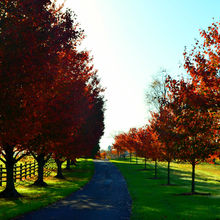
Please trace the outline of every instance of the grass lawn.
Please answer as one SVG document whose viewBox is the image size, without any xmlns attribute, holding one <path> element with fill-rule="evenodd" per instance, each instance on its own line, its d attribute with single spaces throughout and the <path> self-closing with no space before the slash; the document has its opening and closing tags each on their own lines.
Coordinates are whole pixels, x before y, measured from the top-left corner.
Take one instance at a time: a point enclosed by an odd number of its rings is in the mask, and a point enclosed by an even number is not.
<svg viewBox="0 0 220 220">
<path fill-rule="evenodd" d="M 94 172 L 94 165 L 92 160 L 88 160 L 80 159 L 77 164 L 79 165 L 76 167 L 72 167 L 72 171 L 64 171 L 63 173 L 66 178 L 65 180 L 58 180 L 52 176 L 55 176 L 55 172 L 52 172 L 50 177 L 45 178 L 45 182 L 48 182 L 48 187 L 43 188 L 29 185 L 33 183 L 33 181 L 21 182 L 16 183 L 16 188 L 24 197 L 14 200 L 8 200 L 0 198 L 0 219 L 9 219 L 22 214 L 29 211 L 39 209 L 39 208 L 47 205 L 65 197 L 77 190 L 86 184 L 91 178 Z M 0 191 L 2 191 L 4 187 L 0 187 Z"/>
<path fill-rule="evenodd" d="M 154 163 L 148 162 L 147 166 L 148 170 L 143 170 L 144 166 L 140 163 L 140 159 L 138 165 L 135 164 L 135 160 L 133 158 L 133 163 L 121 160 L 111 160 L 120 170 L 127 181 L 128 189 L 133 200 L 132 209 L 132 220 L 157 219 L 176 219 L 180 220 L 185 219 L 220 219 L 220 165 L 206 164 L 196 165 L 196 192 L 204 192 L 211 193 L 211 196 L 197 195 L 179 195 L 182 193 L 190 192 L 191 188 L 191 165 L 189 164 L 171 163 L 171 183 L 175 185 L 169 186 L 165 185 L 167 182 L 167 174 L 166 163 L 159 163 L 158 168 L 158 179 L 152 179 L 154 176 Z"/>
</svg>

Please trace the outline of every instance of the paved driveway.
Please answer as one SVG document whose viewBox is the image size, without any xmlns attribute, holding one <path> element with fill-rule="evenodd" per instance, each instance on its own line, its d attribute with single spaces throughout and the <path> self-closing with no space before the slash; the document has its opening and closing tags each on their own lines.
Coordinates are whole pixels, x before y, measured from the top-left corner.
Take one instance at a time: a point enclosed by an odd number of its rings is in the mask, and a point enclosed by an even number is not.
<svg viewBox="0 0 220 220">
<path fill-rule="evenodd" d="M 128 192 L 125 180 L 119 171 L 111 162 L 105 161 L 95 160 L 95 173 L 91 181 L 82 189 L 74 193 L 68 197 L 54 204 L 47 207 L 31 213 L 25 215 L 16 219 L 23 220 L 53 220 L 63 219 L 84 220 L 126 220 L 130 218 L 131 206 L 131 199 Z"/>
</svg>

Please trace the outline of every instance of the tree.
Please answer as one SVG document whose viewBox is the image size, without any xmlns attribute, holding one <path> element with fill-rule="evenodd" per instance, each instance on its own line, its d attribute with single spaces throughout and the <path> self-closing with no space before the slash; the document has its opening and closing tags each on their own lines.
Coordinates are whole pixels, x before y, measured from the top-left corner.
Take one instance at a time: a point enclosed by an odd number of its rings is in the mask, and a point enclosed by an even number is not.
<svg viewBox="0 0 220 220">
<path fill-rule="evenodd" d="M 128 150 L 129 148 L 130 154 L 130 163 L 131 161 L 131 156 L 132 152 L 135 152 L 136 156 L 136 165 L 137 163 L 137 151 L 139 147 L 139 143 L 137 141 L 137 128 L 130 128 L 128 132 L 125 136 L 126 140 L 125 140 L 127 144 L 126 143 Z"/>
<path fill-rule="evenodd" d="M 50 87 L 58 71 L 56 71 L 57 55 L 61 50 L 69 48 L 71 40 L 78 37 L 80 33 L 71 27 L 72 21 L 71 15 L 69 11 L 63 13 L 55 7 L 55 4 L 48 0 L 42 0 L 36 1 L 26 0 L 22 1 L 18 0 L 1 1 L 0 8 L 0 88 L 0 127 L 1 131 L 0 138 L 0 152 L 4 158 L 0 159 L 6 164 L 7 176 L 7 181 L 5 190 L 0 195 L 4 197 L 18 197 L 19 195 L 15 189 L 13 179 L 13 170 L 14 164 L 24 156 L 23 152 L 27 152 L 27 148 L 29 141 L 36 138 L 39 134 L 42 125 L 38 121 L 39 116 L 38 112 L 42 110 L 40 104 L 45 97 L 44 95 Z"/>
<path fill-rule="evenodd" d="M 147 127 L 139 128 L 137 132 L 137 136 L 136 141 L 137 142 L 136 147 L 136 151 L 138 156 L 143 157 L 144 157 L 145 161 L 145 165 L 144 167 L 146 170 L 146 162 L 149 157 L 150 157 L 151 145 L 151 135 L 149 131 L 149 126 Z"/>
<path fill-rule="evenodd" d="M 167 174 L 167 184 L 170 185 L 170 164 L 173 159 L 175 159 L 176 153 L 175 138 L 176 140 L 175 126 L 175 122 L 174 117 L 171 111 L 171 109 L 168 109 L 167 106 L 161 106 L 160 111 L 159 113 L 155 113 L 152 115 L 152 119 L 151 124 L 153 130 L 157 132 L 158 138 L 161 143 L 161 148 L 160 146 L 161 154 L 161 159 L 165 161 L 167 161 L 168 165 Z"/>
<path fill-rule="evenodd" d="M 148 105 L 151 111 L 155 112 L 159 112 L 160 111 L 160 107 L 164 105 L 167 98 L 167 94 L 166 79 L 168 75 L 166 70 L 164 68 L 162 71 L 155 76 L 152 80 L 152 81 L 148 87 L 146 92 L 145 94 L 145 98 Z"/>
<path fill-rule="evenodd" d="M 101 159 L 104 159 L 102 160 L 106 159 L 106 155 L 107 155 L 106 151 L 101 151 L 100 154 Z"/>
<path fill-rule="evenodd" d="M 192 166 L 192 182 L 191 193 L 195 194 L 195 166 L 200 162 L 205 160 L 219 150 L 219 123 L 220 83 L 219 73 L 220 67 L 219 63 L 220 61 L 220 49 L 219 45 L 220 41 L 219 28 L 220 22 L 215 22 L 209 27 L 207 31 L 203 30 L 200 33 L 203 40 L 201 44 L 197 40 L 194 47 L 189 53 L 185 49 L 184 56 L 185 62 L 184 66 L 191 78 L 186 82 L 183 79 L 178 81 L 169 79 L 168 78 L 170 94 L 173 99 L 171 106 L 174 110 L 176 115 L 176 125 L 179 136 L 179 143 L 181 143 L 179 149 L 179 157 L 184 161 L 190 162 Z"/>
<path fill-rule="evenodd" d="M 154 178 L 157 179 L 157 165 L 158 161 L 159 161 L 163 159 L 162 149 L 163 151 L 163 145 L 159 139 L 159 136 L 156 130 L 154 130 L 154 126 L 153 121 L 149 127 L 148 126 L 148 131 L 150 135 L 151 139 L 151 147 L 149 153 L 149 158 L 151 158 L 155 163 L 155 167 Z"/>
<path fill-rule="evenodd" d="M 81 139 L 79 142 L 79 145 L 83 146 L 84 150 L 83 155 L 89 157 L 91 157 L 98 152 L 99 148 L 98 148 L 100 139 L 104 133 L 104 110 L 105 112 L 104 105 L 104 100 L 102 96 L 97 96 L 97 98 L 95 94 L 92 94 L 92 100 L 91 98 L 92 103 L 89 114 L 87 116 L 85 123 L 82 127 L 80 131 L 80 135 Z"/>
<path fill-rule="evenodd" d="M 201 44 L 197 40 L 194 47 L 189 54 L 185 49 L 184 56 L 185 61 L 184 66 L 191 78 L 191 82 L 195 87 L 196 91 L 203 99 L 203 106 L 211 113 L 215 114 L 219 121 L 220 94 L 220 79 L 219 75 L 220 67 L 219 62 L 220 64 L 220 55 L 219 57 L 220 47 L 219 48 L 220 38 L 219 29 L 220 23 L 216 22 L 209 26 L 207 31 L 203 30 L 199 32 L 203 40 Z"/>
<path fill-rule="evenodd" d="M 77 157 L 89 155 L 93 149 L 95 144 L 97 145 L 100 138 L 103 133 L 104 125 L 104 114 L 103 109 L 104 102 L 101 97 L 93 97 L 94 94 L 99 95 L 102 91 L 101 87 L 98 81 L 94 82 L 97 78 L 96 74 L 91 65 L 91 60 L 88 53 L 85 51 L 78 52 L 73 48 L 64 53 L 61 54 L 60 67 L 60 74 L 55 81 L 52 91 L 52 95 L 49 98 L 47 104 L 47 111 L 41 122 L 43 126 L 42 135 L 44 137 L 43 150 L 38 151 L 39 148 L 37 144 L 37 150 L 32 147 L 32 152 L 34 151 L 33 156 L 53 153 L 53 156 L 57 164 L 57 178 L 63 178 L 61 166 L 66 159 L 75 160 Z M 34 183 L 38 185 L 45 185 L 45 183 L 39 182 L 40 178 L 42 181 L 42 173 L 41 177 Z M 100 115 L 101 110 L 101 118 L 96 118 L 90 116 L 92 115 Z M 94 129 L 101 129 L 101 133 L 97 133 Z M 98 126 L 101 121 L 102 128 Z M 82 133 L 82 129 L 87 129 L 86 131 Z M 93 144 L 94 139 L 97 141 Z M 87 140 L 88 133 L 90 135 Z M 41 166 L 45 164 L 45 160 Z M 88 126 L 88 121 L 91 126 Z M 82 146 L 82 139 L 84 143 Z"/>
<path fill-rule="evenodd" d="M 195 167 L 199 162 L 204 161 L 213 154 L 214 154 L 219 147 L 218 137 L 216 132 L 217 130 L 218 124 L 214 115 L 207 111 L 206 104 L 204 104 L 205 100 L 202 95 L 198 94 L 197 90 L 194 83 L 189 82 L 179 81 L 173 80 L 170 84 L 170 90 L 173 96 L 173 101 L 170 105 L 174 112 L 176 118 L 175 123 L 177 135 L 178 138 L 176 139 L 178 146 L 178 158 L 184 161 L 189 162 L 192 166 L 192 182 L 191 193 L 194 194 L 195 192 Z"/>
<path fill-rule="evenodd" d="M 113 148 L 116 149 L 119 155 L 119 156 L 124 155 L 125 155 L 126 151 L 128 151 L 127 146 L 127 144 L 125 140 L 125 135 L 127 134 L 123 133 L 121 133 L 115 136 L 115 141 L 113 145 Z"/>
</svg>

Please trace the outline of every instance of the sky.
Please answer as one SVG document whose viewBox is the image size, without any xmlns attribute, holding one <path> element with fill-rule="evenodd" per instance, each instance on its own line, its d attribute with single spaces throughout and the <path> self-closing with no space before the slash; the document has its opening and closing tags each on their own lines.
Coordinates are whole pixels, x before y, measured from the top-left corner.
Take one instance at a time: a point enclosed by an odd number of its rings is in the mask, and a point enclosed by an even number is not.
<svg viewBox="0 0 220 220">
<path fill-rule="evenodd" d="M 127 132 L 132 127 L 140 127 L 148 123 L 150 118 L 149 109 L 145 100 L 145 94 L 153 76 L 165 68 L 168 73 L 175 77 L 186 73 L 182 67 L 183 63 L 183 54 L 185 46 L 190 50 L 194 44 L 196 39 L 201 39 L 199 33 L 199 29 L 206 29 L 213 21 L 213 17 L 216 22 L 220 20 L 220 0 L 149 0 L 66 0 L 65 6 L 73 10 L 76 14 L 81 27 L 85 32 L 86 37 L 81 46 L 90 52 L 94 59 L 94 66 L 98 70 L 98 74 L 101 79 L 101 84 L 106 88 L 105 95 L 106 102 L 105 121 L 105 132 L 100 142 L 101 149 L 105 149 L 114 142 L 114 136 L 123 131 Z"/>
</svg>

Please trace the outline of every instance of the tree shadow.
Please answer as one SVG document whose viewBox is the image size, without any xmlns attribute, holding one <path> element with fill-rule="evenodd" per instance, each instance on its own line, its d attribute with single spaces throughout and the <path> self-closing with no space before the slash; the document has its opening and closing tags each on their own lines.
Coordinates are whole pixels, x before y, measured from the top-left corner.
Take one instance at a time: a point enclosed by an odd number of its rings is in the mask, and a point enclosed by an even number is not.
<svg viewBox="0 0 220 220">
<path fill-rule="evenodd" d="M 191 193 L 193 192 L 188 192 L 190 193 L 185 193 L 173 194 L 176 196 L 190 196 L 194 195 L 205 196 L 211 196 L 211 193 L 207 193 L 197 192 Z"/>
<path fill-rule="evenodd" d="M 220 215 L 219 210 L 220 197 L 219 192 L 220 185 L 219 180 L 207 175 L 204 173 L 196 173 L 195 185 L 196 193 L 192 194 L 191 191 L 191 171 L 187 170 L 179 170 L 171 168 L 171 186 L 167 186 L 166 182 L 167 180 L 167 168 L 166 166 L 158 164 L 158 175 L 159 179 L 155 180 L 153 177 L 154 173 L 153 169 L 148 172 L 142 172 L 144 171 L 137 172 L 137 167 L 133 166 L 130 166 L 130 164 L 117 161 L 119 168 L 127 181 L 129 190 L 133 199 L 133 214 L 138 220 L 144 217 L 147 219 L 161 219 L 161 216 L 168 219 L 209 219 L 211 215 L 214 219 L 218 219 Z M 149 167 L 154 164 L 146 163 Z"/>
</svg>

